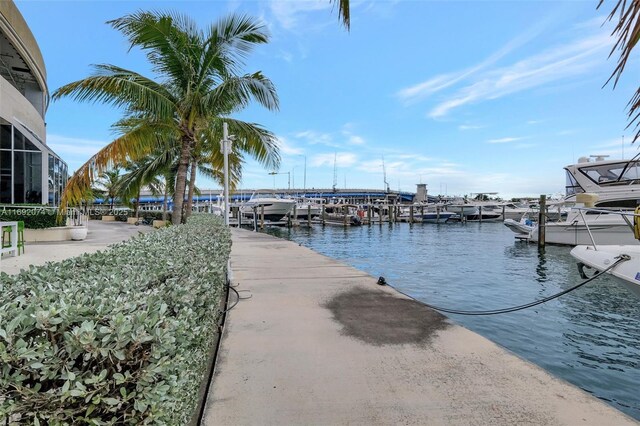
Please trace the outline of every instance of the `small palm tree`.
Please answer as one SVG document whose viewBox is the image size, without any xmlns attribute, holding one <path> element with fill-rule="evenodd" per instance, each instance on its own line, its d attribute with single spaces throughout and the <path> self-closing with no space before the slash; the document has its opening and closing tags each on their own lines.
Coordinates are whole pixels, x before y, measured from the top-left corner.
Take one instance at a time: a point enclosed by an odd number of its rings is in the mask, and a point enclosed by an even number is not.
<svg viewBox="0 0 640 426">
<path fill-rule="evenodd" d="M 97 183 L 103 190 L 106 197 L 109 202 L 110 210 L 113 210 L 115 198 L 119 195 L 120 187 L 120 182 L 121 178 L 120 173 L 120 169 L 116 167 L 116 168 L 109 170 L 104 171 L 99 177 Z"/>
</svg>

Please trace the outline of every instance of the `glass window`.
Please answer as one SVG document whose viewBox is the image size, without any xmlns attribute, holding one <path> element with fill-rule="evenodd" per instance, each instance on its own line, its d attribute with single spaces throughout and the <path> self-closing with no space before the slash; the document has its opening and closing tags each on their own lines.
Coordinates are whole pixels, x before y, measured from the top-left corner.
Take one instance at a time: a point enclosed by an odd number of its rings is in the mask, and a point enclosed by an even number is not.
<svg viewBox="0 0 640 426">
<path fill-rule="evenodd" d="M 10 149 L 12 148 L 11 143 L 11 125 L 9 124 L 0 124 L 0 149 Z"/>
<path fill-rule="evenodd" d="M 39 149 L 31 142 L 27 139 L 25 135 L 15 128 L 14 129 L 14 150 L 24 150 L 39 151 Z"/>
<path fill-rule="evenodd" d="M 11 194 L 12 186 L 12 176 L 11 155 L 11 151 L 4 150 L 0 150 L 0 203 L 12 203 L 12 198 Z"/>
<path fill-rule="evenodd" d="M 54 206 L 55 204 L 55 184 L 54 163 L 54 159 L 53 155 L 49 154 L 48 157 L 48 201 L 49 205 Z"/>
<path fill-rule="evenodd" d="M 41 153 L 14 151 L 14 203 L 30 203 L 41 204 L 42 194 Z"/>
<path fill-rule="evenodd" d="M 577 194 L 575 193 L 580 193 L 584 192 L 584 190 L 578 183 L 575 179 L 573 175 L 568 171 L 566 173 L 566 194 L 567 196 Z"/>
<path fill-rule="evenodd" d="M 621 163 L 607 164 L 580 168 L 580 171 L 588 177 L 594 182 L 600 185 L 606 186 L 615 185 L 628 184 L 640 179 L 640 164 L 637 162 L 630 163 L 625 162 Z"/>
</svg>

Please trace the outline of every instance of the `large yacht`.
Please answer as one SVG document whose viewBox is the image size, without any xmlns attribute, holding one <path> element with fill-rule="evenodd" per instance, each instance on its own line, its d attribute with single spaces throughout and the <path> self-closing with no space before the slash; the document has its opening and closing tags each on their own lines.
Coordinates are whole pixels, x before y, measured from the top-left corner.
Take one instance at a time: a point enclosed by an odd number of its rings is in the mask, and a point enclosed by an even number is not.
<svg viewBox="0 0 640 426">
<path fill-rule="evenodd" d="M 566 166 L 566 191 L 565 202 L 575 202 L 577 193 L 593 193 L 598 195 L 598 199 L 595 204 L 595 208 L 634 208 L 640 204 L 640 153 L 629 160 L 607 160 L 608 155 L 593 155 L 589 157 L 580 157 L 577 164 Z"/>
</svg>

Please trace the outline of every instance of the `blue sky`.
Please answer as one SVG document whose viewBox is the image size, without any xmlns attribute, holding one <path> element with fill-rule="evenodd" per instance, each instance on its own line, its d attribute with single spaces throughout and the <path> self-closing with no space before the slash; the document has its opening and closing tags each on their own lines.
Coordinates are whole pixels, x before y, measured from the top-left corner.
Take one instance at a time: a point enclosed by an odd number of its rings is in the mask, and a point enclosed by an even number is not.
<svg viewBox="0 0 640 426">
<path fill-rule="evenodd" d="M 144 56 L 137 50 L 129 51 L 124 37 L 104 22 L 141 9 L 174 10 L 190 16 L 203 26 L 229 13 L 243 13 L 262 19 L 271 32 L 271 43 L 258 47 L 247 61 L 246 72 L 261 70 L 276 84 L 282 105 L 278 113 L 252 106 L 236 117 L 261 124 L 279 135 L 282 158 L 281 175 L 271 176 L 259 165 L 250 160 L 245 167 L 242 188 L 287 187 L 287 171 L 291 174 L 292 186 L 302 188 L 306 157 L 306 188 L 328 188 L 333 186 L 335 157 L 338 188 L 383 188 L 383 156 L 390 188 L 415 192 L 415 183 L 428 183 L 429 194 L 459 195 L 493 191 L 505 197 L 559 193 L 564 190 L 564 166 L 585 155 L 608 154 L 613 158 L 634 154 L 638 148 L 630 143 L 632 132 L 626 128 L 626 104 L 638 85 L 638 62 L 632 61 L 615 90 L 603 86 L 615 65 L 615 58 L 607 59 L 613 42 L 610 24 L 603 25 L 608 9 L 596 10 L 597 1 L 352 1 L 352 27 L 349 33 L 338 23 L 337 14 L 328 0 L 218 1 L 15 1 L 38 41 L 47 65 L 49 91 L 90 74 L 90 64 L 110 63 L 150 75 Z M 46 117 L 48 145 L 65 158 L 72 171 L 113 138 L 110 126 L 120 117 L 120 112 L 102 104 L 77 103 L 67 99 L 51 103 Z M 220 187 L 201 178 L 198 187 Z"/>
</svg>

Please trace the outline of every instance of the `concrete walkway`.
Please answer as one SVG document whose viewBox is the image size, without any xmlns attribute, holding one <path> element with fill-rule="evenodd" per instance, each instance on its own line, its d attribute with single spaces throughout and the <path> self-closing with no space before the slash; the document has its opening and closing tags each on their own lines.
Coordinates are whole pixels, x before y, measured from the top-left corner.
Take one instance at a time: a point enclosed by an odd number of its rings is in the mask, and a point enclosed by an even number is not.
<svg viewBox="0 0 640 426">
<path fill-rule="evenodd" d="M 245 298 L 228 315 L 217 365 L 206 408 L 204 425 L 377 425 L 381 424 L 426 425 L 629 425 L 637 422 L 579 389 L 552 376 L 540 368 L 519 358 L 479 335 L 451 323 L 443 316 L 397 293 L 392 288 L 376 286 L 376 280 L 362 272 L 290 242 L 257 233 L 234 229 L 232 256 L 233 282 Z"/>
<path fill-rule="evenodd" d="M 124 241 L 141 232 L 148 232 L 154 229 L 149 226 L 137 226 L 121 222 L 105 222 L 93 220 L 89 222 L 88 234 L 86 239 L 81 241 L 39 242 L 25 243 L 25 253 L 19 256 L 3 257 L 0 263 L 0 271 L 11 275 L 18 273 L 22 269 L 28 269 L 29 265 L 41 265 L 47 262 L 53 262 L 105 249 L 112 244 Z"/>
</svg>

